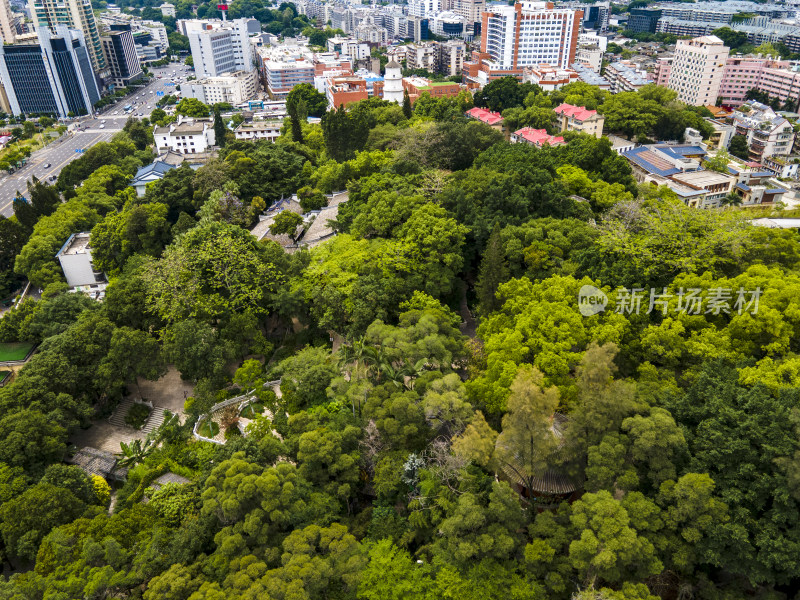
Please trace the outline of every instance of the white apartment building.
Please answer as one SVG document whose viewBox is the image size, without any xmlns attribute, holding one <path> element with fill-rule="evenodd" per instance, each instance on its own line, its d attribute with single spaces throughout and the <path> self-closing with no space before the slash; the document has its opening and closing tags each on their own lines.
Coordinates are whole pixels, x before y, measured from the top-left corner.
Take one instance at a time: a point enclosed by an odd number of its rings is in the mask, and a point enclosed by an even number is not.
<svg viewBox="0 0 800 600">
<path fill-rule="evenodd" d="M 277 140 L 280 135 L 283 121 L 255 121 L 250 123 L 242 122 L 234 131 L 234 135 L 237 140 L 257 140 L 266 139 L 273 142 Z"/>
<path fill-rule="evenodd" d="M 753 100 L 739 107 L 733 114 L 733 123 L 737 134 L 746 136 L 748 144 L 750 160 L 759 162 L 771 156 L 785 156 L 791 154 L 795 136 L 793 128 L 790 122 L 777 114 L 769 107 Z"/>
<path fill-rule="evenodd" d="M 195 98 L 206 104 L 210 105 L 220 102 L 225 102 L 235 106 L 253 99 L 256 95 L 258 87 L 257 71 L 239 71 L 230 74 L 216 77 L 210 77 L 186 82 L 181 88 L 184 97 Z"/>
<path fill-rule="evenodd" d="M 16 23 L 17 19 L 12 13 L 9 0 L 0 0 L 0 37 L 2 37 L 2 42 L 8 44 L 13 44 L 16 40 L 17 35 L 16 28 Z"/>
<path fill-rule="evenodd" d="M 206 153 L 215 144 L 215 135 L 212 122 L 207 120 L 182 119 L 180 116 L 178 121 L 165 127 L 155 127 L 153 133 L 158 154 L 169 151 L 185 155 Z"/>
<path fill-rule="evenodd" d="M 425 17 L 437 15 L 442 10 L 441 1 L 439 0 L 408 0 L 408 13 L 410 16 Z"/>
<path fill-rule="evenodd" d="M 436 71 L 446 76 L 453 76 L 461 74 L 463 67 L 463 63 L 466 56 L 466 45 L 463 41 L 457 40 L 449 40 L 439 44 L 436 60 Z"/>
<path fill-rule="evenodd" d="M 174 5 L 170 3 L 163 3 L 159 8 L 163 16 L 168 17 L 176 17 L 176 10 Z"/>
<path fill-rule="evenodd" d="M 713 36 L 704 36 L 688 40 L 678 40 L 672 65 L 669 75 L 667 86 L 678 93 L 678 99 L 690 105 L 696 106 L 705 105 L 715 105 L 722 81 L 729 50 L 720 38 Z"/>
<path fill-rule="evenodd" d="M 340 56 L 349 57 L 352 61 L 363 60 L 370 57 L 370 49 L 368 44 L 359 41 L 353 38 L 335 36 L 327 40 L 327 48 L 328 52 L 338 52 Z"/>
<path fill-rule="evenodd" d="M 165 26 L 159 22 L 147 20 L 139 21 L 135 20 L 131 22 L 133 31 L 146 31 L 151 35 L 152 39 L 151 44 L 156 44 L 162 53 L 166 53 L 169 45 L 168 36 Z"/>
<path fill-rule="evenodd" d="M 486 9 L 486 4 L 485 0 L 452 0 L 451 10 L 458 15 L 462 16 L 466 19 L 470 32 L 474 32 L 474 24 L 480 24 L 482 14 Z"/>
<path fill-rule="evenodd" d="M 490 6 L 482 16 L 482 28 L 481 51 L 489 54 L 497 69 L 515 70 L 544 63 L 560 68 L 569 68 L 574 61 L 578 35 L 583 14 L 581 10 L 553 8 L 552 3 L 544 2 L 523 1 L 511 6 Z"/>
<path fill-rule="evenodd" d="M 214 77 L 237 71 L 248 71 L 254 69 L 252 50 L 249 39 L 248 28 L 248 19 L 236 19 L 223 22 L 201 22 L 197 25 L 191 22 L 184 22 L 189 38 L 191 51 L 194 63 L 194 68 L 198 78 Z"/>
<path fill-rule="evenodd" d="M 410 44 L 406 46 L 406 53 L 405 57 L 407 69 L 425 69 L 433 73 L 436 68 L 437 57 L 439 53 L 438 44 L 434 42 L 424 42 L 417 44 Z"/>
</svg>

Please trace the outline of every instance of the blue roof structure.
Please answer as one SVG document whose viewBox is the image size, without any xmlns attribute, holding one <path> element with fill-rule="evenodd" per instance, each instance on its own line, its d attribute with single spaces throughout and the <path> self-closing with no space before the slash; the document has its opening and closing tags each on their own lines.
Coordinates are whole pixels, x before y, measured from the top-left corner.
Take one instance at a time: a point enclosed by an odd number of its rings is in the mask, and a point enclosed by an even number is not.
<svg viewBox="0 0 800 600">
<path fill-rule="evenodd" d="M 620 154 L 649 173 L 667 177 L 684 171 L 670 163 L 670 159 L 675 160 L 681 160 L 689 156 L 704 156 L 708 153 L 701 147 L 694 145 L 679 145 L 656 144 L 639 147 Z M 661 155 L 655 153 L 656 149 Z"/>
<path fill-rule="evenodd" d="M 748 192 L 752 189 L 750 187 L 743 183 L 737 183 L 735 187 L 742 190 L 743 191 Z"/>
<path fill-rule="evenodd" d="M 664 168 L 658 166 L 652 161 L 657 158 L 647 146 L 643 146 L 621 153 L 621 154 L 629 160 L 650 173 L 660 175 L 666 177 L 681 172 L 680 170 L 674 167 Z"/>
<path fill-rule="evenodd" d="M 140 168 L 134 177 L 133 182 L 151 173 L 155 173 L 163 177 L 167 172 L 176 166 L 159 161 L 155 161 L 149 165 Z"/>
</svg>

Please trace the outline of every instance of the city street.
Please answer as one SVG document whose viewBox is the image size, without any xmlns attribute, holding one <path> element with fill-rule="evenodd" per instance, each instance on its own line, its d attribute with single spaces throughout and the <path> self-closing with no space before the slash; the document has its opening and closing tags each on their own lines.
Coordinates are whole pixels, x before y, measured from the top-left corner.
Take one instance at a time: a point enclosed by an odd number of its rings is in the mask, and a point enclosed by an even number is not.
<svg viewBox="0 0 800 600">
<path fill-rule="evenodd" d="M 65 165 L 81 155 L 77 150 L 86 150 L 97 143 L 110 140 L 113 135 L 122 129 L 129 116 L 137 118 L 149 117 L 159 98 L 158 92 L 164 92 L 164 96 L 174 93 L 175 86 L 172 82 L 173 78 L 185 79 L 184 69 L 188 68 L 181 64 L 172 64 L 152 70 L 156 76 L 149 85 L 120 100 L 115 104 L 103 108 L 97 117 L 86 117 L 74 121 L 71 128 L 77 125 L 79 130 L 67 133 L 47 146 L 33 153 L 24 167 L 12 174 L 0 177 L 0 214 L 7 217 L 13 214 L 12 204 L 18 189 L 21 193 L 26 194 L 26 182 L 33 176 L 52 184 Z M 130 115 L 123 110 L 129 103 L 133 108 Z"/>
</svg>

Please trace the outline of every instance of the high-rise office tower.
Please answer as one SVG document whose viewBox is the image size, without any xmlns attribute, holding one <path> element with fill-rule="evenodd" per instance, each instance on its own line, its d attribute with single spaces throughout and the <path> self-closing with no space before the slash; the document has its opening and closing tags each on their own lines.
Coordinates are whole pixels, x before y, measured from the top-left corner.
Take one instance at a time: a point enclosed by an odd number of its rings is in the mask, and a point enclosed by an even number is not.
<svg viewBox="0 0 800 600">
<path fill-rule="evenodd" d="M 110 25 L 110 32 L 101 38 L 105 59 L 111 75 L 111 82 L 118 87 L 125 87 L 131 82 L 139 79 L 144 74 L 137 55 L 134 41 L 130 25 L 120 25 Z"/>
<path fill-rule="evenodd" d="M 96 73 L 103 72 L 106 68 L 99 32 L 90 0 L 30 0 L 29 4 L 31 16 L 37 28 L 42 27 L 48 28 L 52 34 L 56 34 L 56 27 L 63 24 L 73 29 L 81 31 L 86 41 L 86 46 L 90 55 L 92 67 Z"/>
<path fill-rule="evenodd" d="M 186 28 L 197 78 L 215 77 L 228 73 L 239 71 L 250 71 L 254 69 L 252 50 L 250 43 L 248 31 L 248 19 L 235 19 L 230 21 L 202 22 L 198 25 L 188 22 Z"/>
<path fill-rule="evenodd" d="M 500 67 L 514 70 L 543 63 L 560 68 L 569 68 L 574 61 L 578 37 L 583 14 L 581 10 L 554 8 L 553 2 L 537 2 L 526 1 L 510 6 L 493 6 L 482 15 L 481 51 L 489 54 L 494 62 Z"/>
<path fill-rule="evenodd" d="M 726 47 L 721 39 L 715 36 L 704 36 L 688 40 L 678 40 L 668 80 L 667 87 L 678 92 L 678 99 L 690 105 L 696 106 L 705 105 L 714 105 L 718 95 L 730 49 Z"/>
<path fill-rule="evenodd" d="M 473 32 L 476 25 L 480 26 L 482 13 L 486 10 L 486 4 L 485 0 L 452 0 L 452 10 L 457 14 L 464 17 L 467 21 L 469 31 Z"/>
<path fill-rule="evenodd" d="M 6 92 L 12 113 L 16 115 L 23 114 L 55 114 L 60 117 L 92 113 L 93 105 L 101 98 L 92 68 L 89 53 L 81 32 L 59 24 L 54 35 L 46 28 L 37 29 L 39 44 L 0 45 L 0 79 Z"/>
<path fill-rule="evenodd" d="M 0 35 L 2 38 L 2 42 L 8 44 L 13 44 L 16 40 L 17 31 L 16 30 L 16 19 L 11 10 L 9 0 L 0 0 Z"/>
</svg>

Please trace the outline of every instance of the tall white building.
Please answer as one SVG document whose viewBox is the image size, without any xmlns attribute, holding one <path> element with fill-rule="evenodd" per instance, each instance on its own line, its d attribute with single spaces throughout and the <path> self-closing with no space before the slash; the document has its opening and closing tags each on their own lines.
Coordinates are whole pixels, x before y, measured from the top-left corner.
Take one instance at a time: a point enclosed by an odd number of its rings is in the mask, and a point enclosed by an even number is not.
<svg viewBox="0 0 800 600">
<path fill-rule="evenodd" d="M 493 6 L 482 14 L 482 28 L 481 51 L 489 54 L 498 68 L 515 70 L 544 63 L 560 68 L 569 68 L 574 61 L 576 46 L 583 14 L 581 10 L 554 8 L 552 2 L 538 2 L 524 1 L 511 6 Z"/>
<path fill-rule="evenodd" d="M 411 16 L 424 17 L 437 15 L 441 10 L 441 0 L 409 0 L 408 5 L 408 14 Z"/>
<path fill-rule="evenodd" d="M 402 105 L 404 96 L 403 87 L 403 83 L 401 65 L 393 59 L 386 65 L 385 71 L 383 91 L 383 99 L 387 101 L 394 102 Z"/>
<path fill-rule="evenodd" d="M 729 50 L 721 39 L 715 36 L 705 36 L 687 40 L 678 40 L 667 86 L 678 93 L 678 99 L 690 105 L 696 106 L 705 105 L 714 105 L 716 101 L 722 81 Z"/>
<path fill-rule="evenodd" d="M 248 19 L 236 19 L 223 22 L 201 22 L 196 28 L 193 23 L 187 29 L 195 71 L 198 78 L 215 77 L 237 71 L 249 71 L 254 69 L 252 50 L 249 39 L 247 23 Z"/>
<path fill-rule="evenodd" d="M 0 34 L 3 43 L 11 44 L 16 41 L 16 19 L 11 10 L 9 0 L 0 0 Z"/>
</svg>

